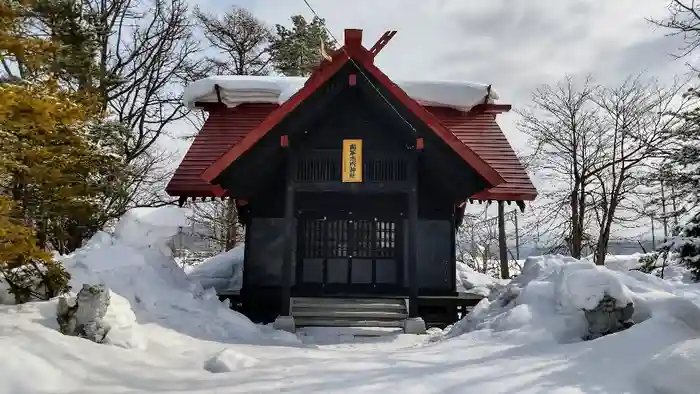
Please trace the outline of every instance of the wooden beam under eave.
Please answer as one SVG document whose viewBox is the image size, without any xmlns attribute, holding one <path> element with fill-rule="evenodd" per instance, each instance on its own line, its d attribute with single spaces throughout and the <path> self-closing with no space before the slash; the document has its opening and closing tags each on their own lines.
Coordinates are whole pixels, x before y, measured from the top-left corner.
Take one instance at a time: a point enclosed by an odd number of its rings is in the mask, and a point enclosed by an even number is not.
<svg viewBox="0 0 700 394">
<path fill-rule="evenodd" d="M 501 113 L 508 112 L 512 109 L 512 105 L 508 104 L 479 103 L 481 104 L 474 105 L 468 112 L 477 112 L 494 113 L 498 114 Z"/>
</svg>

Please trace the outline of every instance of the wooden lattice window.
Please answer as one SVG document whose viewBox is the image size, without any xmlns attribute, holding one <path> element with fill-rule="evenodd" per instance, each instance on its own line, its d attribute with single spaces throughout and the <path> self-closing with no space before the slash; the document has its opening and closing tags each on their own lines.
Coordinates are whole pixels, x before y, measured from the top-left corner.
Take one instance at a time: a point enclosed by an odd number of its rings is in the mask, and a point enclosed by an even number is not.
<svg viewBox="0 0 700 394">
<path fill-rule="evenodd" d="M 340 181 L 340 159 L 326 156 L 312 156 L 310 157 L 306 157 L 300 160 L 297 167 L 297 181 L 317 182 Z"/>
<path fill-rule="evenodd" d="M 346 257 L 363 258 L 394 258 L 396 254 L 396 242 L 397 224 L 393 221 L 354 220 L 342 219 L 338 220 L 313 219 L 305 221 L 302 232 L 304 249 L 303 258 L 342 258 Z"/>
<path fill-rule="evenodd" d="M 296 180 L 300 182 L 340 182 L 341 178 L 341 155 L 340 151 L 321 151 L 305 154 L 298 162 L 296 174 Z M 405 182 L 408 178 L 408 171 L 407 161 L 405 157 L 398 155 L 375 153 L 376 154 L 367 154 L 364 159 L 363 168 L 364 182 Z"/>
<path fill-rule="evenodd" d="M 385 158 L 375 158 L 367 160 L 364 167 L 365 173 L 368 180 L 377 182 L 398 181 L 407 181 L 407 169 L 406 160 L 401 157 L 387 157 Z"/>
</svg>

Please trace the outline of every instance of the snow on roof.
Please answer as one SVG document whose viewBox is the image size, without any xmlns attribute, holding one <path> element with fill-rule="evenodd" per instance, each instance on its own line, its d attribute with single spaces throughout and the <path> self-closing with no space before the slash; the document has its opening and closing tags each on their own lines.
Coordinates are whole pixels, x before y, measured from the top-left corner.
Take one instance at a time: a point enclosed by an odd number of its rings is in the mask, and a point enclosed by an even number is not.
<svg viewBox="0 0 700 394">
<path fill-rule="evenodd" d="M 282 104 L 303 87 L 307 77 L 245 76 L 213 76 L 193 82 L 184 89 L 183 100 L 187 107 L 192 108 L 196 102 L 214 103 L 219 102 L 215 86 L 220 86 L 219 94 L 223 103 L 229 107 L 234 107 L 242 103 L 273 103 Z M 448 107 L 460 110 L 467 110 L 477 104 L 482 103 L 484 99 L 489 93 L 487 84 L 464 81 L 395 81 L 398 86 L 406 92 L 409 96 L 423 105 Z M 498 94 L 492 89 L 489 96 L 489 101 L 493 102 L 499 98 Z"/>
</svg>

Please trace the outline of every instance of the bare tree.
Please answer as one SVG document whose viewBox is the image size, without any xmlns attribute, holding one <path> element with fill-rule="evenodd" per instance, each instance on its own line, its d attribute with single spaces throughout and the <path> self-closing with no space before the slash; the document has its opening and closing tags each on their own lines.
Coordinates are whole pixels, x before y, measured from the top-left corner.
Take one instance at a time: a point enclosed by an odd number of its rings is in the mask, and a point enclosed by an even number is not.
<svg viewBox="0 0 700 394">
<path fill-rule="evenodd" d="M 675 83 L 666 89 L 653 80 L 638 76 L 629 78 L 619 86 L 611 88 L 593 84 L 589 78 L 579 87 L 575 86 L 571 78 L 567 78 L 555 88 L 545 87 L 537 90 L 533 96 L 534 104 L 529 111 L 522 112 L 521 129 L 530 136 L 535 149 L 533 162 L 552 187 L 543 193 L 544 204 L 537 210 L 541 217 L 536 224 L 559 236 L 550 250 L 560 253 L 566 248 L 575 258 L 580 258 L 586 248 L 593 252 L 596 263 L 603 264 L 614 225 L 637 225 L 641 215 L 646 215 L 641 187 L 651 178 L 649 169 L 660 165 L 654 161 L 668 154 L 672 141 L 668 135 L 680 122 L 676 114 L 688 105 L 689 100 L 681 95 L 684 83 Z"/>
<path fill-rule="evenodd" d="M 218 51 L 217 57 L 207 57 L 207 72 L 213 74 L 254 75 L 267 75 L 270 71 L 268 66 L 270 62 L 269 45 L 272 33 L 266 25 L 245 8 L 234 7 L 220 17 L 195 9 L 195 15 L 204 33 L 204 37 L 214 49 Z M 243 241 L 243 234 L 236 207 L 233 200 L 196 203 L 193 205 L 194 215 L 193 221 L 207 228 L 208 236 L 217 246 L 220 250 L 227 251 Z M 203 125 L 204 117 L 192 120 Z"/>
<path fill-rule="evenodd" d="M 668 88 L 660 87 L 655 80 L 643 80 L 639 77 L 629 78 L 618 87 L 600 89 L 592 99 L 599 108 L 602 139 L 610 142 L 605 151 L 604 160 L 593 170 L 596 180 L 595 187 L 590 191 L 594 202 L 598 231 L 595 260 L 598 265 L 604 263 L 613 224 L 622 222 L 626 219 L 638 220 L 637 216 L 625 217 L 623 213 L 634 212 L 633 208 L 625 205 L 634 202 L 634 196 L 648 175 L 646 170 L 653 159 L 662 157 L 669 146 L 668 131 L 679 124 L 680 120 L 674 115 L 679 110 L 677 101 L 684 86 L 677 83 Z M 682 100 L 681 109 L 689 101 Z"/>
<path fill-rule="evenodd" d="M 684 45 L 679 48 L 679 52 L 676 56 L 680 58 L 688 55 L 700 47 L 700 5 L 694 0 L 671 0 L 667 5 L 670 15 L 665 20 L 653 19 L 648 19 L 658 26 L 670 29 L 669 35 L 682 37 L 684 41 Z"/>
<path fill-rule="evenodd" d="M 586 228 L 590 221 L 589 214 L 591 210 L 590 191 L 595 180 L 595 172 L 605 156 L 605 149 L 609 141 L 601 137 L 600 125 L 594 104 L 590 101 L 598 88 L 589 77 L 578 86 L 571 77 L 567 77 L 555 86 L 546 85 L 536 90 L 532 95 L 533 104 L 525 110 L 519 112 L 522 118 L 519 123 L 520 130 L 529 135 L 534 152 L 528 161 L 554 188 L 548 190 L 544 190 L 542 194 L 547 206 L 536 211 L 542 216 L 537 222 L 553 233 L 557 233 L 562 242 L 569 250 L 572 256 L 580 259 L 583 248 Z"/>
<path fill-rule="evenodd" d="M 202 235 L 214 244 L 214 252 L 228 251 L 244 241 L 244 234 L 242 230 L 242 226 L 238 219 L 238 213 L 233 199 L 229 199 L 224 201 L 216 200 L 197 202 L 192 203 L 193 215 L 193 222 L 205 229 Z"/>
<path fill-rule="evenodd" d="M 84 0 L 87 11 L 97 19 L 100 33 L 99 38 L 98 62 L 101 78 L 99 85 L 103 106 L 118 122 L 127 126 L 128 135 L 124 135 L 123 151 L 127 161 L 131 162 L 147 152 L 174 122 L 184 118 L 189 112 L 182 102 L 182 91 L 186 84 L 203 76 L 204 71 L 198 43 L 192 36 L 192 27 L 189 19 L 187 2 L 183 0 Z"/>
<path fill-rule="evenodd" d="M 207 57 L 211 67 L 210 71 L 217 74 L 250 75 L 269 75 L 269 43 L 272 36 L 271 30 L 248 10 L 235 6 L 220 17 L 202 11 L 198 8 L 195 9 L 194 15 L 201 26 L 210 45 L 219 52 L 218 57 Z"/>
</svg>

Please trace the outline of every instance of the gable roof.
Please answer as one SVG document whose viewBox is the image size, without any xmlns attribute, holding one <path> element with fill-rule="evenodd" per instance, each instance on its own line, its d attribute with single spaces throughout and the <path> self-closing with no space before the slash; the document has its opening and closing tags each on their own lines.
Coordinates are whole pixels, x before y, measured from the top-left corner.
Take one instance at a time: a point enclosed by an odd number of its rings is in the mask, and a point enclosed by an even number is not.
<svg viewBox="0 0 700 394">
<path fill-rule="evenodd" d="M 241 155 L 253 147 L 256 143 L 317 90 L 347 63 L 352 62 L 368 73 L 403 105 L 414 114 L 444 141 L 490 185 L 499 185 L 505 182 L 504 178 L 482 158 L 469 147 L 465 145 L 433 115 L 410 97 L 373 64 L 374 54 L 361 45 L 362 30 L 347 29 L 345 33 L 345 45 L 333 53 L 331 61 L 323 61 L 301 89 L 288 100 L 275 110 L 237 144 L 233 146 L 212 163 L 201 175 L 202 179 L 208 182 L 212 182 Z"/>
</svg>

